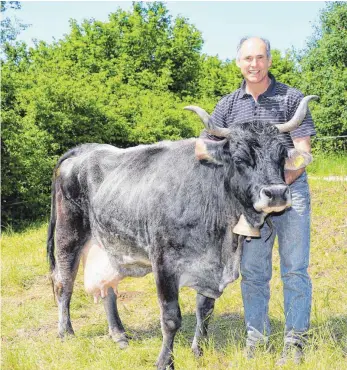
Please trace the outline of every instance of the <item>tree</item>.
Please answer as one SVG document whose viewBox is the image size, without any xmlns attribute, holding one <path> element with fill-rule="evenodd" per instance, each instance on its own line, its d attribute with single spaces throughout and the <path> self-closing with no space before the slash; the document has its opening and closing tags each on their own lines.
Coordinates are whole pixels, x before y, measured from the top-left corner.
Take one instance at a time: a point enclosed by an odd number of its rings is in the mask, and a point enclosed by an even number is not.
<svg viewBox="0 0 347 370">
<path fill-rule="evenodd" d="M 239 69 L 236 65 L 235 61 L 222 61 L 216 56 L 201 55 L 201 69 L 199 77 L 199 95 L 204 98 L 211 99 L 215 102 L 223 96 L 231 92 L 239 87 L 242 80 L 242 76 Z"/>
<path fill-rule="evenodd" d="M 24 219 L 41 217 L 48 213 L 51 175 L 54 164 L 59 156 L 71 147 L 88 142 L 108 143 L 122 147 L 168 139 L 174 140 L 198 134 L 200 126 L 194 118 L 183 111 L 182 96 L 193 95 L 200 66 L 201 34 L 182 17 L 172 22 L 163 4 L 158 3 L 135 4 L 131 12 L 117 11 L 109 16 L 109 22 L 85 21 L 80 25 L 71 20 L 71 32 L 62 40 L 50 45 L 40 41 L 28 51 L 24 45 L 7 45 L 6 58 L 2 65 L 2 139 L 3 189 L 3 222 L 19 222 Z"/>
<path fill-rule="evenodd" d="M 199 30 L 182 16 L 172 20 L 164 4 L 155 2 L 133 4 L 133 9 L 127 12 L 120 9 L 109 15 L 108 21 L 86 20 L 79 24 L 71 19 L 69 34 L 61 40 L 48 44 L 41 41 L 28 50 L 25 44 L 5 42 L 5 59 L 1 61 L 2 77 L 1 101 L 2 125 L 2 219 L 4 223 L 18 224 L 25 220 L 41 218 L 48 214 L 50 202 L 50 185 L 52 170 L 59 156 L 72 147 L 89 142 L 107 143 L 121 147 L 152 143 L 161 140 L 175 140 L 199 135 L 202 125 L 197 117 L 182 110 L 185 105 L 196 104 L 211 112 L 219 99 L 239 87 L 243 78 L 234 61 L 222 61 L 217 57 L 201 55 L 203 41 Z M 273 66 L 271 70 L 278 80 L 299 88 L 306 94 L 316 94 L 321 96 L 321 103 L 313 105 L 312 109 L 319 135 L 346 134 L 347 79 L 346 56 L 346 4 L 332 3 L 322 14 L 321 27 L 305 52 L 296 61 L 291 53 L 281 58 L 279 51 L 273 50 Z"/>
<path fill-rule="evenodd" d="M 298 76 L 295 72 L 296 62 L 295 64 L 295 59 L 288 51 L 283 58 L 279 50 L 273 49 L 271 55 L 272 53 L 272 65 L 270 70 L 273 75 L 282 83 L 288 84 L 290 86 L 294 86 L 294 87 L 298 86 L 299 80 Z"/>
<path fill-rule="evenodd" d="M 0 41 L 2 46 L 7 42 L 13 42 L 21 31 L 25 29 L 31 25 L 27 24 L 23 24 L 20 20 L 15 17 L 11 19 L 10 17 L 6 17 L 1 20 L 1 26 Z M 1 1 L 1 13 L 4 13 L 10 9 L 18 10 L 21 9 L 21 5 L 19 1 Z"/>
<path fill-rule="evenodd" d="M 302 91 L 306 94 L 317 94 L 320 98 L 320 103 L 312 106 L 312 112 L 319 136 L 340 136 L 347 135 L 347 112 L 346 108 L 347 104 L 347 3 L 343 2 L 332 2 L 327 4 L 320 17 L 320 26 L 316 31 L 303 55 L 299 57 L 300 68 L 301 66 L 299 85 Z M 330 141 L 329 149 L 336 150 L 347 149 L 346 144 L 346 140 L 338 140 Z"/>
</svg>

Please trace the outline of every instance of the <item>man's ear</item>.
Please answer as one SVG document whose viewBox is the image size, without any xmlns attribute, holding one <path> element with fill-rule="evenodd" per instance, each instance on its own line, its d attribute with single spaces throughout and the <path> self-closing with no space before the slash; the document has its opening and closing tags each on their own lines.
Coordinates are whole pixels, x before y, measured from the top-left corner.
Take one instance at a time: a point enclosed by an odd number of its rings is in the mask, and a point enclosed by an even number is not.
<svg viewBox="0 0 347 370">
<path fill-rule="evenodd" d="M 311 154 L 307 152 L 302 151 L 295 149 L 290 149 L 288 153 L 288 158 L 286 158 L 285 165 L 285 170 L 298 170 L 298 169 L 306 167 L 308 164 L 312 162 L 313 158 Z"/>
<path fill-rule="evenodd" d="M 222 165 L 223 163 L 215 157 L 217 151 L 220 147 L 225 145 L 227 141 L 226 139 L 219 141 L 205 140 L 200 138 L 196 140 L 195 150 L 195 154 L 196 158 L 200 161 L 205 161 L 219 165 Z"/>
<path fill-rule="evenodd" d="M 240 67 L 240 61 L 238 57 L 236 59 L 236 63 L 237 67 L 241 68 Z"/>
</svg>

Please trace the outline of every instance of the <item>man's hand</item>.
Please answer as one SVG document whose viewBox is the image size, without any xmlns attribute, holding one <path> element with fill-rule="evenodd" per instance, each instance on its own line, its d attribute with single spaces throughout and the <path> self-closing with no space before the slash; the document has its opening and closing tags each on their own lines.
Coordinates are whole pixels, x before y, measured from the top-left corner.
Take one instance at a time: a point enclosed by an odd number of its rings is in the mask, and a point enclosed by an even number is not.
<svg viewBox="0 0 347 370">
<path fill-rule="evenodd" d="M 296 149 L 310 153 L 311 151 L 311 142 L 310 135 L 306 137 L 298 138 L 294 138 L 293 140 L 294 146 Z M 285 174 L 285 181 L 287 185 L 289 185 L 295 181 L 305 170 L 305 168 L 300 168 L 302 169 L 294 170 L 286 170 L 284 176 Z"/>
</svg>

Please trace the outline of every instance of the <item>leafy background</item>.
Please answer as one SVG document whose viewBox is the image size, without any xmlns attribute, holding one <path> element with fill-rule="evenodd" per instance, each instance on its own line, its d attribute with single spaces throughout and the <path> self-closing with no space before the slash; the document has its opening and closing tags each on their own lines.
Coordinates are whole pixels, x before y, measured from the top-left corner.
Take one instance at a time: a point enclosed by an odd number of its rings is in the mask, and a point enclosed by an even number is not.
<svg viewBox="0 0 347 370">
<path fill-rule="evenodd" d="M 27 26 L 20 23 L 13 25 L 7 17 L 1 21 L 2 75 L 1 93 L 2 129 L 1 147 L 2 179 L 2 225 L 20 226 L 30 221 L 47 217 L 49 210 L 50 185 L 52 169 L 59 156 L 71 147 L 88 142 L 108 143 L 123 147 L 167 139 L 172 140 L 198 136 L 202 127 L 197 118 L 181 109 L 188 104 L 200 105 L 210 112 L 221 97 L 239 87 L 242 78 L 234 60 L 221 61 L 218 57 L 202 54 L 203 39 L 200 31 L 184 17 L 172 18 L 162 2 L 148 3 L 134 3 L 131 11 L 118 10 L 110 15 L 107 22 L 92 20 L 79 24 L 71 19 L 70 31 L 64 39 L 48 44 L 40 40 L 30 49 L 23 43 L 15 42 L 16 35 Z M 278 80 L 298 88 L 305 94 L 316 94 L 320 96 L 320 103 L 312 105 L 312 113 L 319 136 L 347 136 L 347 2 L 332 2 L 327 4 L 305 50 L 289 52 L 283 57 L 278 50 L 273 50 L 273 63 L 272 72 Z M 330 141 L 315 141 L 315 151 L 320 152 L 346 152 L 346 139 Z M 5 14 L 10 7 L 20 9 L 20 2 L 1 2 L 1 12 Z"/>
</svg>

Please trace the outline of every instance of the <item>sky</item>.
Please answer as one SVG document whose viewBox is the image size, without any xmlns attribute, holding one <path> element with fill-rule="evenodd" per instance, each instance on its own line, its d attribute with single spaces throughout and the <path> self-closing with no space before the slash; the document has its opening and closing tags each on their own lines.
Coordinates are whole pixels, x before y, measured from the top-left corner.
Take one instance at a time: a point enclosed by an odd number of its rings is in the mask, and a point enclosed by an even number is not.
<svg viewBox="0 0 347 370">
<path fill-rule="evenodd" d="M 217 55 L 223 60 L 235 58 L 237 44 L 242 37 L 256 35 L 269 39 L 272 48 L 278 49 L 283 53 L 293 47 L 298 50 L 305 48 L 306 43 L 314 31 L 314 25 L 318 24 L 320 11 L 326 4 L 322 1 L 170 1 L 166 1 L 167 8 L 173 17 L 180 15 L 185 17 L 201 31 L 204 42 L 203 53 L 210 55 Z M 43 40 L 50 43 L 55 39 L 60 40 L 64 34 L 69 33 L 69 19 L 73 18 L 80 23 L 85 19 L 93 18 L 102 21 L 108 21 L 108 14 L 114 12 L 119 7 L 125 10 L 129 10 L 133 7 L 131 1 L 21 1 L 22 9 L 13 13 L 23 22 L 32 25 L 18 36 L 18 40 L 24 40 L 28 45 L 33 46 L 32 39 Z"/>
</svg>

